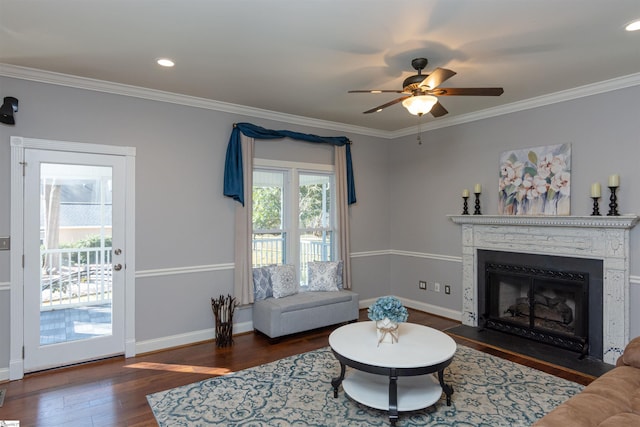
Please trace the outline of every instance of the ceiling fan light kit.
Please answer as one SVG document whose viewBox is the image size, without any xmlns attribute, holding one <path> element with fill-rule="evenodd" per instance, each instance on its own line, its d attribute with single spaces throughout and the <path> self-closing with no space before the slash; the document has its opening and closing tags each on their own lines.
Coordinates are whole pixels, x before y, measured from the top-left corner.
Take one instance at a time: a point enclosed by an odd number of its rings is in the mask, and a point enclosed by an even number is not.
<svg viewBox="0 0 640 427">
<path fill-rule="evenodd" d="M 421 116 L 430 112 L 432 108 L 438 101 L 436 97 L 431 95 L 420 95 L 418 96 L 413 96 L 405 99 L 402 104 L 411 114 Z"/>
<path fill-rule="evenodd" d="M 364 114 L 379 112 L 388 107 L 401 102 L 404 107 L 412 114 L 420 116 L 430 112 L 433 117 L 440 117 L 449 113 L 438 100 L 437 96 L 499 96 L 503 93 L 503 89 L 498 87 L 488 88 L 439 88 L 440 84 L 454 76 L 457 72 L 439 67 L 429 74 L 422 74 L 422 70 L 426 67 L 428 62 L 426 58 L 417 58 L 412 60 L 412 66 L 418 73 L 408 77 L 403 81 L 403 90 L 353 90 L 348 93 L 371 93 L 375 94 L 388 93 L 397 93 L 403 95 L 398 98 L 364 112 Z"/>
</svg>

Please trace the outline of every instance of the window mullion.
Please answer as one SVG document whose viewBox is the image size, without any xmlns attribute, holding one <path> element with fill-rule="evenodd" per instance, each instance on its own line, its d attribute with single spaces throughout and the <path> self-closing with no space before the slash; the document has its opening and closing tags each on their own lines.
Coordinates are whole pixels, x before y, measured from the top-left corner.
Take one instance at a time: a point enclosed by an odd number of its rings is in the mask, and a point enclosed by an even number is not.
<svg viewBox="0 0 640 427">
<path fill-rule="evenodd" d="M 295 265 L 297 272 L 300 268 L 299 251 L 299 214 L 298 210 L 299 204 L 299 182 L 298 169 L 293 168 L 289 172 L 290 176 L 288 181 L 289 185 L 288 200 L 288 206 L 286 210 L 288 217 L 287 227 L 289 231 L 287 241 L 288 239 L 288 254 L 287 263 Z"/>
</svg>

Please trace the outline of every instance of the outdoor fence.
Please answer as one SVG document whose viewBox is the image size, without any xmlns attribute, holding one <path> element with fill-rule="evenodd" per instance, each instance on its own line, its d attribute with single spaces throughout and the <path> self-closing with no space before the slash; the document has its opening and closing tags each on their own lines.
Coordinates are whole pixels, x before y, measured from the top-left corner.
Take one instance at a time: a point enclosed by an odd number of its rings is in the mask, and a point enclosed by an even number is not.
<svg viewBox="0 0 640 427">
<path fill-rule="evenodd" d="M 111 247 L 93 248 L 41 249 L 41 311 L 74 307 L 110 303 L 112 298 L 112 280 Z"/>
<path fill-rule="evenodd" d="M 252 242 L 253 267 L 276 264 L 283 264 L 287 263 L 286 257 L 285 236 L 279 237 L 261 237 L 263 236 L 255 233 Z M 331 244 L 326 237 L 324 239 L 312 240 L 300 240 L 300 284 L 306 284 L 307 280 L 307 266 L 309 262 L 320 261 L 326 261 L 331 259 Z"/>
</svg>

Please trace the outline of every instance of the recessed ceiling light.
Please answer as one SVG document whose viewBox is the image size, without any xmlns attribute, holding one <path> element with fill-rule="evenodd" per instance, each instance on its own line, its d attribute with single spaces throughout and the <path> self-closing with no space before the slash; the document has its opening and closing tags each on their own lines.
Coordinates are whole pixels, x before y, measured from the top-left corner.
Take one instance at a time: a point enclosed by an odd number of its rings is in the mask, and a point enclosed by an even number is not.
<svg viewBox="0 0 640 427">
<path fill-rule="evenodd" d="M 167 58 L 161 58 L 157 60 L 157 62 L 158 64 L 164 67 L 172 67 L 175 65 L 173 61 Z"/>
<path fill-rule="evenodd" d="M 631 22 L 625 27 L 626 31 L 636 31 L 640 30 L 640 19 L 636 20 Z"/>
</svg>

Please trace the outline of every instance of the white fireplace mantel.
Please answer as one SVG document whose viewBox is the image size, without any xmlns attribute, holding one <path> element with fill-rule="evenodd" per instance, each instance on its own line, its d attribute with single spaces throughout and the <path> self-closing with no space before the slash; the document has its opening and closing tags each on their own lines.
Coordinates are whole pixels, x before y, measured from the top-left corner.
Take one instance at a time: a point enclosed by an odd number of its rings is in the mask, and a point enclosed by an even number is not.
<svg viewBox="0 0 640 427">
<path fill-rule="evenodd" d="M 453 222 L 462 226 L 463 293 L 462 324 L 477 327 L 478 319 L 477 294 L 477 253 L 478 249 L 587 258 L 603 260 L 603 361 L 614 364 L 629 340 L 629 230 L 636 225 L 639 219 L 638 215 L 604 216 L 510 216 L 488 215 L 448 215 Z"/>
</svg>

